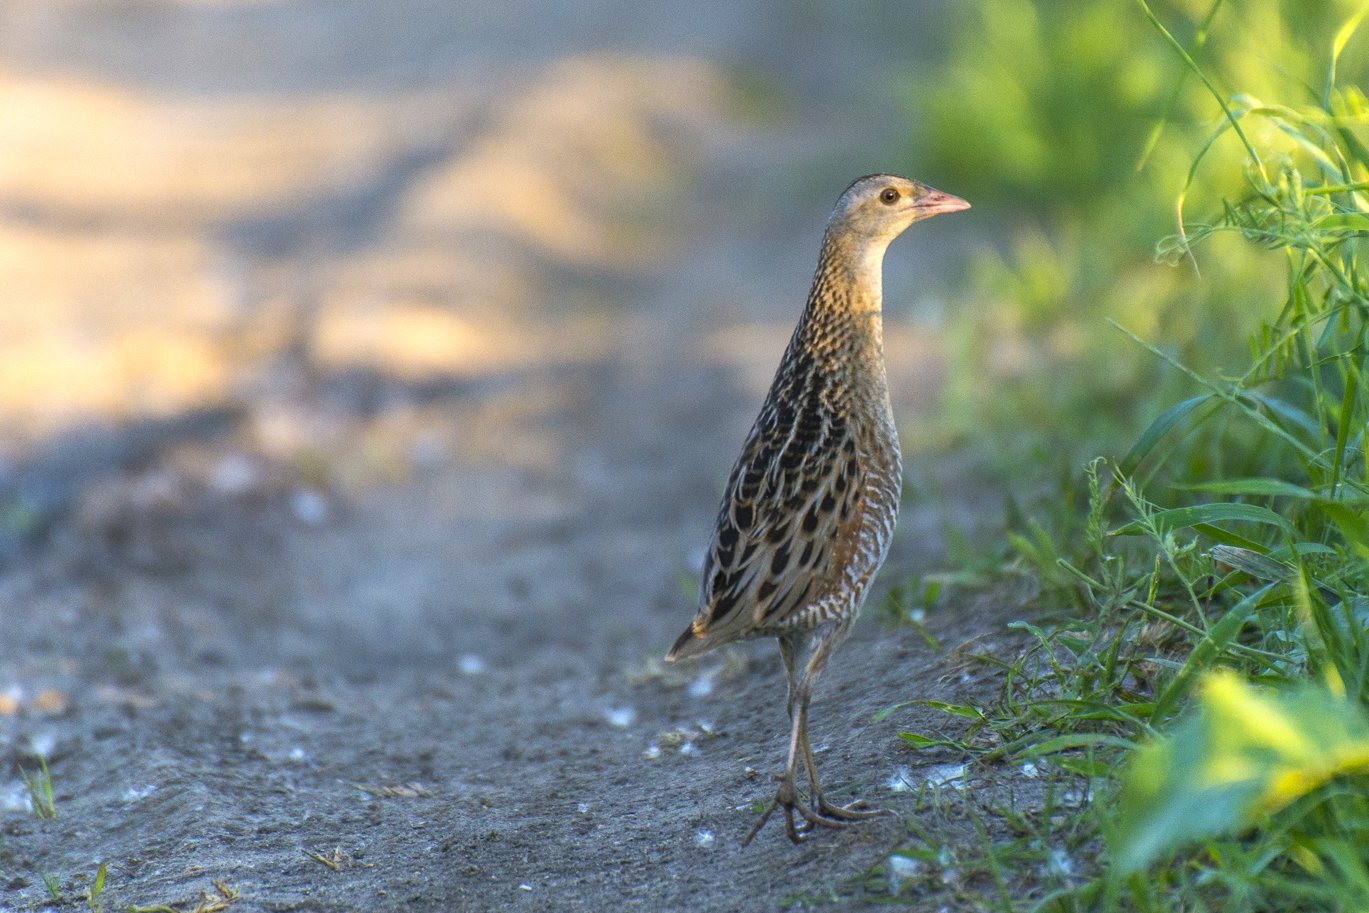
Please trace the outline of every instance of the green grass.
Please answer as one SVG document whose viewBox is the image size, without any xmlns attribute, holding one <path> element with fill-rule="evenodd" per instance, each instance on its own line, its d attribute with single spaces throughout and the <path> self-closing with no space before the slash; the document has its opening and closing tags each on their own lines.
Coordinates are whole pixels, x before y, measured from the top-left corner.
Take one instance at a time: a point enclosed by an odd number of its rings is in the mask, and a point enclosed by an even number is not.
<svg viewBox="0 0 1369 913">
<path fill-rule="evenodd" d="M 56 904 L 61 904 L 65 902 L 65 896 L 62 891 L 61 886 L 61 880 L 60 876 L 50 873 L 43 873 L 41 876 L 51 901 Z"/>
<path fill-rule="evenodd" d="M 1134 176 L 1103 187 L 1124 156 L 1116 148 L 1066 158 L 1072 183 L 1062 203 L 1038 187 L 1047 217 L 990 275 L 998 299 L 981 317 L 991 322 L 1025 305 L 1008 323 L 1030 349 L 1072 333 L 1076 341 L 1000 397 L 965 394 L 981 388 L 993 365 L 967 350 L 978 385 L 962 384 L 949 404 L 981 446 L 1011 440 L 1005 447 L 1004 479 L 1025 465 L 1045 467 L 1030 481 L 1048 496 L 1014 506 L 1009 518 L 1010 574 L 1029 575 L 1038 587 L 1035 618 L 1015 626 L 1027 646 L 1014 655 L 981 655 L 1002 680 L 1001 693 L 981 706 L 946 705 L 946 732 L 904 734 L 917 751 L 956 752 L 970 762 L 969 789 L 923 795 L 909 841 L 849 890 L 920 905 L 950 904 L 976 910 L 1357 911 L 1369 908 L 1369 277 L 1361 260 L 1369 232 L 1369 102 L 1359 88 L 1361 12 L 1346 5 L 1212 3 L 1154 10 L 1141 0 L 1124 28 L 1118 21 L 1121 4 L 1088 4 L 1079 21 L 1096 40 L 1086 56 L 1067 36 L 1070 12 L 1057 3 L 993 6 L 1017 24 L 991 26 L 994 42 L 1027 42 L 987 68 L 1020 66 L 1033 53 L 1052 66 L 1029 67 L 1028 77 L 1118 78 L 1103 65 L 1118 41 L 1136 51 L 1129 67 L 1162 52 L 1170 62 L 1170 87 L 1123 112 L 1152 118 L 1148 131 L 1119 114 L 1117 143 L 1164 178 L 1166 201 Z M 1048 106 L 985 131 L 1060 129 L 1052 118 L 1103 119 L 1129 103 L 1105 86 L 1098 99 L 1075 99 L 1079 87 L 1043 88 L 1026 103 Z M 1129 248 L 1136 226 L 1153 227 L 1176 215 L 1180 221 L 1158 248 L 1177 267 L 1139 264 Z M 936 599 L 922 581 L 911 581 L 896 606 L 904 614 Z M 1251 77 L 1280 104 L 1224 89 Z M 1061 474 L 1047 454 L 1061 454 L 1084 471 Z M 1133 283 L 1153 294 L 1148 303 L 1114 287 Z M 1131 213 L 1130 225 L 1115 231 L 1119 210 Z M 1018 147 L 978 139 L 981 150 Z M 977 325 L 991 340 L 1003 327 Z M 1175 170 L 1175 147 L 1190 156 Z"/>
<path fill-rule="evenodd" d="M 106 908 L 102 896 L 106 885 L 108 865 L 102 860 L 92 876 L 82 872 L 75 872 L 65 877 L 61 873 L 41 871 L 35 873 L 47 892 L 47 900 L 25 905 L 25 909 L 49 906 L 56 907 L 70 906 L 78 902 L 67 894 L 64 884 L 74 885 L 70 889 L 75 892 L 82 884 L 86 886 L 76 895 L 94 913 L 99 913 Z M 31 810 L 36 817 L 43 820 L 55 819 L 57 815 L 53 780 L 44 754 L 37 753 L 38 770 L 31 773 L 21 765 L 20 773 L 28 790 Z"/>
<path fill-rule="evenodd" d="M 105 885 L 107 874 L 107 863 L 102 861 L 98 867 L 93 881 L 85 893 L 87 904 L 92 913 L 99 913 L 104 907 L 104 903 L 101 899 Z"/>
<path fill-rule="evenodd" d="M 39 770 L 31 774 L 27 769 L 21 767 L 20 771 L 29 793 L 31 809 L 36 816 L 43 819 L 51 819 L 57 816 L 52 778 L 45 757 L 38 754 Z"/>
</svg>

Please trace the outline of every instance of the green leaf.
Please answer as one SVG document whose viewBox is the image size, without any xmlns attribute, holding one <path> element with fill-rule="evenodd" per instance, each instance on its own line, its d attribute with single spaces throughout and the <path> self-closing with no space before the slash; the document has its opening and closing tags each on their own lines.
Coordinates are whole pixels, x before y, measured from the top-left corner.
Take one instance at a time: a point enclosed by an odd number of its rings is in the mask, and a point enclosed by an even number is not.
<svg viewBox="0 0 1369 913">
<path fill-rule="evenodd" d="M 974 719 L 984 719 L 984 712 L 976 706 L 952 704 L 934 700 L 918 700 L 911 703 L 923 705 L 943 712 L 962 717 Z"/>
<path fill-rule="evenodd" d="M 957 716 L 973 719 L 984 719 L 984 713 L 980 708 L 969 705 L 961 705 L 932 700 L 912 700 L 899 703 L 879 711 L 874 718 L 874 722 L 881 722 L 889 716 L 895 710 L 914 705 L 925 706 Z"/>
<path fill-rule="evenodd" d="M 1162 531 L 1169 531 L 1219 522 L 1242 521 L 1275 526 L 1291 536 L 1296 535 L 1294 528 L 1286 519 L 1273 511 L 1259 505 L 1236 503 L 1217 502 L 1195 506 L 1160 510 L 1151 515 L 1148 524 Z M 1115 530 L 1115 534 L 1139 534 L 1147 531 L 1140 521 L 1133 521 Z"/>
<path fill-rule="evenodd" d="M 1222 544 L 1258 552 L 1265 547 L 1248 538 L 1210 524 L 1203 523 L 1192 526 L 1194 530 Z"/>
<path fill-rule="evenodd" d="M 1369 525 L 1362 512 L 1338 503 L 1324 503 L 1322 508 L 1341 531 L 1347 540 L 1362 557 L 1369 557 Z"/>
<path fill-rule="evenodd" d="M 1165 720 L 1189 690 L 1196 676 L 1210 667 L 1214 660 L 1236 637 L 1267 592 L 1278 584 L 1271 583 L 1248 595 L 1234 606 L 1210 628 L 1204 637 L 1196 646 L 1176 675 L 1156 700 L 1151 719 L 1156 723 Z"/>
<path fill-rule="evenodd" d="M 1202 682 L 1196 712 L 1164 738 L 1136 750 L 1126 768 L 1118 801 L 1116 861 L 1124 872 L 1138 870 L 1161 855 L 1191 841 L 1248 827 L 1333 778 L 1369 770 L 1369 721 L 1360 705 L 1315 684 L 1279 692 L 1260 690 L 1228 671 L 1210 673 Z"/>
<path fill-rule="evenodd" d="M 1210 402 L 1214 404 L 1214 410 L 1222 404 L 1220 398 L 1212 394 L 1205 394 L 1181 402 L 1169 408 L 1150 424 L 1118 464 L 1118 471 L 1124 475 L 1132 475 L 1139 464 L 1161 439 L 1175 426 L 1201 405 Z"/>
<path fill-rule="evenodd" d="M 1339 212 L 1317 218 L 1310 226 L 1315 230 L 1336 230 L 1369 231 L 1369 214 L 1358 212 Z"/>
<path fill-rule="evenodd" d="M 1323 431 L 1320 421 L 1308 411 L 1282 399 L 1265 395 L 1255 391 L 1246 391 L 1243 396 L 1265 407 L 1277 421 L 1272 424 L 1285 434 L 1285 440 L 1300 447 L 1309 456 L 1315 452 L 1293 434 L 1291 429 L 1300 429 L 1309 441 L 1321 442 Z"/>
<path fill-rule="evenodd" d="M 1304 487 L 1278 479 L 1264 478 L 1249 478 L 1217 481 L 1174 486 L 1181 489 L 1203 491 L 1225 494 L 1265 496 L 1284 496 L 1298 498 L 1304 500 L 1315 500 L 1320 497 L 1316 492 Z"/>
<path fill-rule="evenodd" d="M 1050 760 L 1055 766 L 1081 776 L 1095 778 L 1106 777 L 1113 770 L 1114 764 L 1110 762 L 1083 756 L 1067 755 L 1057 755 Z"/>
<path fill-rule="evenodd" d="M 1332 466 L 1333 474 L 1331 490 L 1334 495 L 1339 486 L 1345 451 L 1350 429 L 1355 426 L 1354 408 L 1358 391 L 1358 371 L 1353 368 L 1346 373 L 1345 386 L 1338 423 L 1334 457 Z"/>
<path fill-rule="evenodd" d="M 1232 547 L 1225 545 L 1216 545 L 1208 553 L 1220 571 L 1227 568 L 1247 574 L 1258 580 L 1278 582 L 1290 579 L 1295 572 L 1294 568 L 1265 554 L 1260 550 Z"/>
<path fill-rule="evenodd" d="M 951 740 L 936 739 L 911 732 L 900 732 L 899 737 L 914 747 L 919 749 L 937 747 L 950 747 L 968 751 L 975 751 L 975 748 L 967 743 Z"/>
<path fill-rule="evenodd" d="M 1096 748 L 1100 747 L 1119 748 L 1130 750 L 1136 747 L 1135 741 L 1101 733 L 1078 732 L 1059 735 L 1031 745 L 1021 750 L 1016 754 L 1033 757 L 1042 757 L 1080 748 Z"/>
</svg>

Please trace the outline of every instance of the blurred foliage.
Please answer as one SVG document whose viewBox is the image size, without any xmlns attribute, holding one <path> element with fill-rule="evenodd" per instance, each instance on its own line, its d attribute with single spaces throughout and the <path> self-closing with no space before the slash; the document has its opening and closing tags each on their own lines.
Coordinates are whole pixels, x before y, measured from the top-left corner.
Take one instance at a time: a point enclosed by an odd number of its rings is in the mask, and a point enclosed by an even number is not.
<svg viewBox="0 0 1369 913">
<path fill-rule="evenodd" d="M 1210 674 L 1200 689 L 1195 712 L 1164 739 L 1146 745 L 1132 756 L 1119 802 L 1119 866 L 1132 871 L 1189 841 L 1252 825 L 1338 777 L 1349 778 L 1369 772 L 1369 718 L 1362 707 L 1319 685 L 1306 684 L 1280 693 L 1261 692 L 1230 672 Z"/>
<path fill-rule="evenodd" d="M 1369 119 L 1366 2 L 1026 2 L 963 5 L 961 30 L 944 77 L 923 89 L 934 173 L 965 170 L 947 184 L 998 216 L 1004 249 L 981 260 L 947 418 L 994 453 L 1017 491 L 1040 482 L 1041 502 L 1009 513 L 1008 547 L 1059 617 L 1021 625 L 1034 643 L 1014 660 L 983 656 L 1005 674 L 1002 693 L 993 706 L 956 708 L 970 730 L 957 740 L 916 735 L 909 743 L 957 748 L 986 761 L 1010 758 L 1088 778 L 1090 799 L 1033 838 L 1027 860 L 1048 869 L 1055 833 L 1073 833 L 1088 871 L 1041 892 L 1031 872 L 997 876 L 1001 910 L 1365 910 L 1369 890 L 1369 488 Z M 985 839 L 982 868 L 1000 874 L 1023 858 L 1011 841 Z"/>
<path fill-rule="evenodd" d="M 1283 284 L 1283 263 L 1258 248 L 1222 240 L 1188 266 L 1156 261 L 1155 242 L 1179 229 L 1175 200 L 1186 186 L 1194 155 L 1222 126 L 1222 108 L 1184 67 L 1137 3 L 1118 0 L 999 0 L 956 5 L 947 63 L 911 88 L 919 167 L 973 202 L 981 225 L 998 237 L 974 264 L 945 411 L 946 424 L 962 435 L 988 435 L 1010 468 L 1026 463 L 1079 465 L 1099 452 L 1112 452 L 1139 423 L 1192 388 L 1191 384 L 1108 325 L 1110 319 L 1199 370 L 1233 370 L 1242 363 L 1272 290 Z M 1244 105 L 1266 98 L 1298 103 L 1324 100 L 1327 52 L 1340 25 L 1358 5 L 1347 0 L 1163 0 L 1152 8 L 1218 87 L 1237 86 Z M 1247 152 L 1230 132 L 1222 134 L 1204 158 L 1185 211 L 1205 215 L 1219 210 L 1221 200 L 1248 197 Z M 1251 140 L 1276 155 L 1302 156 L 1297 140 L 1267 122 L 1252 128 Z M 1340 60 L 1340 78 L 1351 83 L 1366 74 L 1366 53 L 1350 46 Z"/>
</svg>

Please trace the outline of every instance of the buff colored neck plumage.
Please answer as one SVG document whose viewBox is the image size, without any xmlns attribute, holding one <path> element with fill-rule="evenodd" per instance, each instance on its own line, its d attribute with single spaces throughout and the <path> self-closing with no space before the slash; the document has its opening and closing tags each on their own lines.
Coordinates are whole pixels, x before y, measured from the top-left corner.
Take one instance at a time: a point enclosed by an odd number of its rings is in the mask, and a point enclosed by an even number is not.
<svg viewBox="0 0 1369 913">
<path fill-rule="evenodd" d="M 876 400 L 872 405 L 883 406 L 887 401 L 883 348 L 882 304 L 882 263 L 889 239 L 854 236 L 838 225 L 830 227 L 824 238 L 807 304 L 790 346 L 811 353 L 823 371 L 848 379 L 859 377 L 864 383 L 843 383 L 839 389 L 846 394 L 863 394 Z"/>
</svg>

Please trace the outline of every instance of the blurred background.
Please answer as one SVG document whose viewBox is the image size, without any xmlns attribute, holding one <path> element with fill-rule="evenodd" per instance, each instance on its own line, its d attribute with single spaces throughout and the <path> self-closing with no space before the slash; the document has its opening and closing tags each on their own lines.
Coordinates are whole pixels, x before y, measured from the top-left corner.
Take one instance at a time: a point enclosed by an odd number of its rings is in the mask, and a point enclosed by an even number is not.
<svg viewBox="0 0 1369 913">
<path fill-rule="evenodd" d="M 910 76 L 931 68 L 944 11 L 935 2 L 850 12 L 839 4 L 742 4 L 689 17 L 628 3 L 254 2 L 11 2 L 0 5 L 0 539 L 11 557 L 74 514 L 101 525 L 149 500 L 174 510 L 195 490 L 238 498 L 278 481 L 325 493 L 407 476 L 415 463 L 477 449 L 511 463 L 572 460 L 535 427 L 509 431 L 517 416 L 540 415 L 584 379 L 575 368 L 642 361 L 650 350 L 683 353 L 696 367 L 721 360 L 754 371 L 761 387 L 788 330 L 772 340 L 770 324 L 790 324 L 801 306 L 824 215 L 848 180 L 868 170 L 912 168 Z M 477 432 L 479 417 L 421 414 L 425 406 L 459 399 L 502 430 Z M 645 416 L 661 411 L 655 385 L 638 402 L 602 401 L 591 407 Z M 902 298 L 926 297 L 905 281 Z M 325 508 L 305 497 L 304 516 Z"/>
<path fill-rule="evenodd" d="M 581 480 L 696 471 L 702 486 L 722 470 L 686 455 L 733 449 L 801 306 L 825 212 L 849 179 L 872 170 L 904 171 L 973 201 L 972 214 L 918 227 L 888 257 L 889 359 L 909 457 L 963 451 L 1003 486 L 1023 489 L 1125 445 L 1188 381 L 1107 323 L 1110 319 L 1204 372 L 1239 357 L 1282 280 L 1282 262 L 1245 244 L 1216 242 L 1193 258 L 1156 256 L 1157 242 L 1174 233 L 1191 162 L 1220 126 L 1220 110 L 1134 2 L 737 3 L 691 15 L 615 2 L 434 3 L 7 0 L 0 14 L 0 543 L 10 559 L 70 521 L 109 540 L 137 510 L 184 512 L 190 502 L 278 498 L 305 524 L 327 517 L 331 499 L 448 460 L 579 469 Z M 1164 0 L 1152 8 L 1217 81 L 1259 101 L 1315 98 L 1324 81 L 1325 52 L 1352 2 Z M 1220 198 L 1242 193 L 1244 150 L 1222 134 L 1203 161 L 1183 206 L 1189 218 L 1210 218 Z M 649 440 L 627 467 L 590 469 L 575 436 L 555 433 L 553 415 L 608 428 L 595 447 Z M 1353 43 L 1340 60 L 1351 78 L 1365 56 Z M 1268 124 L 1261 148 L 1297 146 Z M 651 455 L 674 449 L 687 456 L 657 468 Z"/>
<path fill-rule="evenodd" d="M 898 171 L 970 200 L 974 209 L 914 227 L 891 247 L 885 267 L 886 354 L 907 467 L 904 515 L 874 603 L 917 625 L 944 582 L 1011 576 L 1026 596 L 942 599 L 936 637 L 992 652 L 1004 615 L 1061 608 L 1143 653 L 1151 648 L 1111 615 L 1177 565 L 1167 529 L 1131 579 L 1101 542 L 1137 537 L 1087 512 L 1086 462 L 1121 455 L 1164 410 L 1237 374 L 1252 397 L 1298 333 L 1306 372 L 1277 377 L 1266 408 L 1293 429 L 1276 442 L 1234 409 L 1214 410 L 1146 458 L 1146 496 L 1190 501 L 1204 479 L 1301 479 L 1346 448 L 1353 385 L 1314 382 L 1333 368 L 1360 377 L 1364 281 L 1324 253 L 1363 233 L 1367 64 L 1360 0 L 761 0 L 688 6 L 619 0 L 0 0 L 0 718 L 0 746 L 55 762 L 66 828 L 111 819 L 100 848 L 64 849 L 66 870 L 137 850 L 121 877 L 185 887 L 198 820 L 229 824 L 281 872 L 305 807 L 327 840 L 374 826 L 352 814 L 352 783 L 440 783 L 431 803 L 467 822 L 491 871 L 518 859 L 538 876 L 615 878 L 622 858 L 577 868 L 589 803 L 612 781 L 625 808 L 669 786 L 660 807 L 617 817 L 612 848 L 679 835 L 666 885 L 753 885 L 701 865 L 689 826 L 725 779 L 743 796 L 736 759 L 768 757 L 773 674 L 738 679 L 746 659 L 670 676 L 657 659 L 692 614 L 696 573 L 724 479 L 803 305 L 827 212 L 855 176 Z M 883 637 L 879 683 L 852 659 L 825 682 L 857 726 L 922 691 L 928 660 L 901 637 Z M 682 716 L 727 720 L 728 750 L 695 758 L 690 776 L 663 777 L 648 766 Z M 443 870 L 433 894 L 466 877 L 399 816 L 393 830 L 416 842 L 390 874 L 396 904 L 416 858 Z M 1058 556 L 1083 551 L 1106 591 L 1093 606 Z M 1308 536 L 1333 579 L 1369 571 L 1324 545 L 1324 518 Z M 845 770 L 855 780 L 884 731 L 860 728 Z M 793 878 L 792 858 L 732 855 L 730 863 Z M 1218 95 L 1243 112 L 1249 148 L 1226 126 Z M 1032 891 L 1046 870 L 1073 877 L 1054 857 L 1021 869 Z M 486 840 L 485 793 L 501 827 L 521 844 Z M 181 828 L 147 850 L 140 829 L 148 820 Z M 1225 211 L 1235 230 L 1184 246 Z M 1300 173 L 1335 185 L 1305 206 Z M 1305 432 L 1310 459 L 1291 460 L 1284 444 Z M 1358 555 L 1369 554 L 1369 526 L 1345 510 L 1355 525 Z M 27 809 L 14 777 L 0 808 Z M 1269 169 L 1259 183 L 1246 170 L 1256 148 Z M 1266 642 L 1298 647 L 1292 621 Z M 16 830 L 11 857 L 42 845 Z M 1185 561 L 1207 560 L 1184 531 Z M 730 705 L 709 693 L 731 676 Z M 1313 332 L 1345 347 L 1328 358 Z"/>
</svg>

